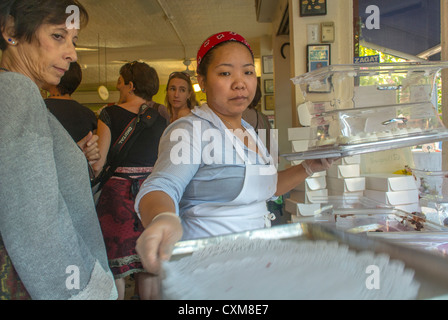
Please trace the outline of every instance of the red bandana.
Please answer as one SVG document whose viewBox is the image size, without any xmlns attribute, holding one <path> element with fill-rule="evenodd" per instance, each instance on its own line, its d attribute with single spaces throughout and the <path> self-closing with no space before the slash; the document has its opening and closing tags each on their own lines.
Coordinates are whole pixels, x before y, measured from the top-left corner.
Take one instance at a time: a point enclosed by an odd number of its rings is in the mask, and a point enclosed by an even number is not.
<svg viewBox="0 0 448 320">
<path fill-rule="evenodd" d="M 241 43 L 245 45 L 250 51 L 253 56 L 253 52 L 249 44 L 245 39 L 245 38 L 238 34 L 234 32 L 226 31 L 228 32 L 221 32 L 214 35 L 210 37 L 203 43 L 198 52 L 197 57 L 197 66 L 199 66 L 202 61 L 203 57 L 213 48 L 217 45 L 224 42 L 229 41 L 236 41 Z"/>
</svg>

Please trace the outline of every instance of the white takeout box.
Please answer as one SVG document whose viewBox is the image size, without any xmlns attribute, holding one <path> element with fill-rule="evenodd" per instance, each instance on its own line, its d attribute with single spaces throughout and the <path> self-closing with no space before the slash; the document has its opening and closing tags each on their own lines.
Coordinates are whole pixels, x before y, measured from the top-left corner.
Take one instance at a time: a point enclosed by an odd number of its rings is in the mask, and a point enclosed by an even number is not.
<svg viewBox="0 0 448 320">
<path fill-rule="evenodd" d="M 323 198 L 328 197 L 328 190 L 326 189 L 320 189 L 322 190 L 311 191 L 307 192 L 294 190 L 290 191 L 290 199 L 300 203 L 310 204 L 317 203 L 321 203 Z"/>
<path fill-rule="evenodd" d="M 352 192 L 363 191 L 367 188 L 366 187 L 365 177 L 360 177 L 340 179 L 331 177 L 327 177 L 327 188 L 333 190 L 340 192 Z"/>
<path fill-rule="evenodd" d="M 355 156 L 345 157 L 344 157 L 335 161 L 334 161 L 333 165 L 343 165 L 360 164 L 361 162 L 361 155 L 353 155 Z"/>
<path fill-rule="evenodd" d="M 321 208 L 321 204 L 308 204 L 300 203 L 291 199 L 286 199 L 285 202 L 285 211 L 293 215 L 299 216 L 313 216 L 319 213 Z"/>
<path fill-rule="evenodd" d="M 312 131 L 311 127 L 296 127 L 294 128 L 288 128 L 288 140 L 290 141 L 305 140 L 309 140 L 317 138 L 313 136 L 312 135 Z"/>
<path fill-rule="evenodd" d="M 312 175 L 308 177 L 310 178 L 313 178 L 318 177 L 327 176 L 327 172 L 325 169 L 324 171 L 316 172 Z M 302 160 L 295 160 L 290 162 L 292 167 L 293 166 L 299 165 L 304 161 Z M 288 168 L 291 166 L 287 166 Z"/>
<path fill-rule="evenodd" d="M 358 164 L 352 164 L 350 165 L 332 165 L 327 171 L 327 175 L 328 177 L 339 178 L 339 179 L 344 178 L 350 178 L 359 177 L 360 175 L 360 165 Z"/>
<path fill-rule="evenodd" d="M 365 197 L 385 204 L 395 206 L 404 205 L 415 204 L 419 202 L 419 197 L 418 190 L 413 190 L 399 191 L 389 192 L 373 190 L 366 189 L 364 192 Z"/>
<path fill-rule="evenodd" d="M 412 213 L 421 212 L 421 209 L 419 203 L 415 203 L 413 204 L 401 205 L 393 207 L 396 209 L 401 210 L 408 213 Z"/>
<path fill-rule="evenodd" d="M 296 141 L 291 141 L 292 147 L 292 151 L 293 153 L 297 152 L 301 152 L 306 151 L 309 149 L 309 140 L 300 140 Z"/>
<path fill-rule="evenodd" d="M 342 199 L 346 198 L 350 198 L 351 199 L 355 197 L 358 198 L 360 198 L 364 196 L 364 191 L 346 192 L 337 190 L 329 189 L 328 188 L 328 192 L 329 196 L 337 196 L 342 198 Z"/>
<path fill-rule="evenodd" d="M 415 190 L 417 187 L 414 176 L 408 175 L 385 174 L 365 174 L 366 182 L 366 189 L 373 190 L 390 192 L 397 191 Z"/>
<path fill-rule="evenodd" d="M 315 177 L 311 176 L 312 177 L 306 178 L 304 182 L 295 187 L 294 190 L 299 191 L 306 191 L 304 192 L 314 191 L 327 188 L 327 180 L 325 176 L 319 176 Z"/>
</svg>

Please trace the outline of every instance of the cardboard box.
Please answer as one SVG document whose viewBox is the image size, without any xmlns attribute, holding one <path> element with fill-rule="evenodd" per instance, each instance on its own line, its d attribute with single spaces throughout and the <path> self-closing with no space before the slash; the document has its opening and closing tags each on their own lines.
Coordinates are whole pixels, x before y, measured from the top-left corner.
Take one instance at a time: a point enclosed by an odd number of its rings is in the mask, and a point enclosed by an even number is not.
<svg viewBox="0 0 448 320">
<path fill-rule="evenodd" d="M 328 197 L 328 190 L 326 189 L 320 189 L 322 190 L 310 191 L 311 192 L 298 191 L 294 190 L 290 191 L 290 199 L 295 201 L 299 203 L 309 204 L 316 203 L 321 203 L 324 198 Z"/>
<path fill-rule="evenodd" d="M 366 187 L 365 177 L 348 178 L 342 179 L 333 178 L 331 177 L 327 177 L 327 188 L 330 189 L 341 192 L 352 192 L 363 191 L 367 188 Z"/>
<path fill-rule="evenodd" d="M 309 177 L 309 178 L 313 177 L 312 178 L 316 177 L 327 176 L 327 171 L 320 171 L 322 172 L 317 172 L 313 174 L 313 175 Z M 291 161 L 291 166 L 294 166 L 299 165 L 304 161 L 302 160 L 294 160 L 296 161 Z"/>
<path fill-rule="evenodd" d="M 389 205 L 396 206 L 413 204 L 417 204 L 419 201 L 419 197 L 418 190 L 411 190 L 401 191 L 387 192 L 383 191 L 371 190 L 366 189 L 364 192 L 364 196 L 370 199 Z"/>
<path fill-rule="evenodd" d="M 420 212 L 421 210 L 419 203 L 416 203 L 412 204 L 396 206 L 394 208 L 404 211 L 408 213 L 413 213 Z"/>
<path fill-rule="evenodd" d="M 353 164 L 349 165 L 332 165 L 327 171 L 327 176 L 330 177 L 341 179 L 342 178 L 350 178 L 359 177 L 360 175 L 360 165 L 358 164 Z"/>
<path fill-rule="evenodd" d="M 355 156 L 346 157 L 339 159 L 334 162 L 334 165 L 343 165 L 360 164 L 361 162 L 361 155 L 353 155 Z"/>
<path fill-rule="evenodd" d="M 366 189 L 373 190 L 389 192 L 412 190 L 418 189 L 417 188 L 416 182 L 414 177 L 409 175 L 383 174 L 370 174 L 366 175 L 362 175 L 366 178 Z"/>
<path fill-rule="evenodd" d="M 297 127 L 293 128 L 288 128 L 288 140 L 290 141 L 303 140 L 310 140 L 318 138 L 312 135 L 313 130 L 309 127 Z"/>
<path fill-rule="evenodd" d="M 294 216 L 313 216 L 319 213 L 320 213 L 321 205 L 319 204 L 306 204 L 300 203 L 291 199 L 286 199 L 285 202 L 285 211 L 289 213 Z"/>
<path fill-rule="evenodd" d="M 311 176 L 312 177 L 307 178 L 304 182 L 295 187 L 294 190 L 299 191 L 304 191 L 306 192 L 319 190 L 328 188 L 327 187 L 327 180 L 325 176 L 319 176 L 315 177 Z"/>
<path fill-rule="evenodd" d="M 346 192 L 338 190 L 328 189 L 328 192 L 329 196 L 337 196 L 343 198 L 359 198 L 363 196 L 364 195 L 364 191 Z"/>
<path fill-rule="evenodd" d="M 301 140 L 299 141 L 293 141 L 291 142 L 292 146 L 292 151 L 293 153 L 297 152 L 301 152 L 306 151 L 309 149 L 309 140 Z"/>
</svg>

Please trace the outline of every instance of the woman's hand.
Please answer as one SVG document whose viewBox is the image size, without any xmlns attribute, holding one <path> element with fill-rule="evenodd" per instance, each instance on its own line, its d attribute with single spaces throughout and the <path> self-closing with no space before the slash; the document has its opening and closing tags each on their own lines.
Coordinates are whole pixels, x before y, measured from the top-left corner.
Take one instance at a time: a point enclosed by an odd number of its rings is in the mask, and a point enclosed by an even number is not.
<svg viewBox="0 0 448 320">
<path fill-rule="evenodd" d="M 321 159 L 305 160 L 302 164 L 302 165 L 305 169 L 308 176 L 310 176 L 317 172 L 323 171 L 327 170 L 332 166 L 333 162 L 337 161 L 340 158 L 329 158 L 327 159 Z"/>
<path fill-rule="evenodd" d="M 86 136 L 77 143 L 85 155 L 87 159 L 91 165 L 98 161 L 101 157 L 99 151 L 98 145 L 98 141 L 99 137 L 91 132 L 89 132 Z"/>
<path fill-rule="evenodd" d="M 136 250 L 140 257 L 142 263 L 147 272 L 154 274 L 159 274 L 161 270 L 161 263 L 170 259 L 174 245 L 182 238 L 182 228 L 179 217 L 173 213 L 161 213 L 154 218 L 138 239 L 136 245 Z"/>
</svg>

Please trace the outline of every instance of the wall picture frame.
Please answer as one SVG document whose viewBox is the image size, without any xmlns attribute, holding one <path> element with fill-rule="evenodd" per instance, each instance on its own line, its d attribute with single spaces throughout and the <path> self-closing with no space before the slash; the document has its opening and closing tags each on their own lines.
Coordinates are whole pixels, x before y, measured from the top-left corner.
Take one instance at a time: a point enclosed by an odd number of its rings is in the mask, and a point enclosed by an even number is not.
<svg viewBox="0 0 448 320">
<path fill-rule="evenodd" d="M 274 80 L 272 79 L 265 79 L 264 82 L 264 90 L 266 94 L 273 94 L 274 92 Z"/>
<path fill-rule="evenodd" d="M 300 8 L 300 17 L 313 16 L 326 15 L 327 13 L 327 1 L 325 0 L 299 0 Z"/>
<path fill-rule="evenodd" d="M 331 64 L 331 44 L 317 44 L 315 45 L 307 45 L 307 72 L 311 72 L 320 68 L 328 66 Z"/>
<path fill-rule="evenodd" d="M 263 73 L 266 74 L 273 74 L 274 70 L 273 63 L 273 56 L 271 55 L 269 56 L 264 56 L 262 57 L 262 61 Z"/>
<path fill-rule="evenodd" d="M 275 110 L 275 102 L 274 95 L 265 95 L 265 108 L 266 110 L 271 111 Z"/>
<path fill-rule="evenodd" d="M 331 64 L 331 44 L 317 44 L 315 45 L 307 45 L 307 72 L 311 72 L 328 66 Z M 326 93 L 330 92 L 331 88 L 331 78 L 330 78 L 318 84 L 319 83 L 314 83 L 313 86 L 308 86 L 308 92 L 313 93 Z"/>
</svg>

